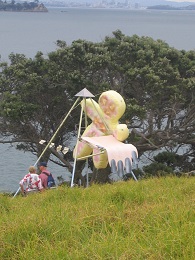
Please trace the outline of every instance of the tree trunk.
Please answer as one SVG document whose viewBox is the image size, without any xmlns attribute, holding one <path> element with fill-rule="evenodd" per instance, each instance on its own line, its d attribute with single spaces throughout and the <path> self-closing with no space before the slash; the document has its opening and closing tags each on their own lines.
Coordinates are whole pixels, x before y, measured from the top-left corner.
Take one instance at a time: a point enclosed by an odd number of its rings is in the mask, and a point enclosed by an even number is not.
<svg viewBox="0 0 195 260">
<path fill-rule="evenodd" d="M 95 183 L 101 184 L 106 183 L 111 183 L 111 181 L 108 176 L 110 175 L 111 171 L 109 164 L 105 169 L 97 169 L 94 167 L 91 180 L 90 183 L 90 184 Z"/>
</svg>

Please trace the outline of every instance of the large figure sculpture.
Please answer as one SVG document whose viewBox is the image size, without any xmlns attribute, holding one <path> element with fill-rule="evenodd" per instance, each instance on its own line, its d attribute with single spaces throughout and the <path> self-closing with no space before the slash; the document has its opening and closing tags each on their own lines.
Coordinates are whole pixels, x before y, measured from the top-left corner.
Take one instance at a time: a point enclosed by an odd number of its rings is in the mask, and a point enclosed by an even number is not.
<svg viewBox="0 0 195 260">
<path fill-rule="evenodd" d="M 92 122 L 85 130 L 81 137 L 81 140 L 77 144 L 74 150 L 74 157 L 78 158 L 84 158 L 89 155 L 93 153 L 93 160 L 94 166 L 98 169 L 102 168 L 106 168 L 109 163 L 113 171 L 115 171 L 119 168 L 124 168 L 131 172 L 132 157 L 137 158 L 137 151 L 136 147 L 130 144 L 126 144 L 122 143 L 129 135 L 129 131 L 126 124 L 120 124 L 119 120 L 125 112 L 126 106 L 124 100 L 120 94 L 112 90 L 108 90 L 110 91 L 103 92 L 100 97 L 98 103 L 93 100 L 94 99 L 89 98 L 81 102 L 81 105 L 87 115 L 92 121 Z"/>
</svg>

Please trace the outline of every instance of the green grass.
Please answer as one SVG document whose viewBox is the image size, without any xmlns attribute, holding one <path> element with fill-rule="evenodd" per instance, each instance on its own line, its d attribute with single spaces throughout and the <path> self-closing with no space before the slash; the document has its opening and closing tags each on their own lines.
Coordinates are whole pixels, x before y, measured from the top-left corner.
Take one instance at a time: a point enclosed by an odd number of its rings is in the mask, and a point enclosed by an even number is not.
<svg viewBox="0 0 195 260">
<path fill-rule="evenodd" d="M 0 194 L 0 259 L 23 259 L 52 259 L 70 259 L 74 260 L 83 259 L 107 260 L 112 259 L 127 260 L 132 259 L 169 260 L 174 259 L 189 260 L 195 260 L 195 204 L 195 178 L 178 178 L 159 178 L 139 181 L 120 182 L 110 185 L 95 185 L 85 189 L 77 188 L 59 187 L 55 190 L 51 190 L 38 194 L 33 194 L 27 197 L 16 196 L 14 199 Z"/>
</svg>

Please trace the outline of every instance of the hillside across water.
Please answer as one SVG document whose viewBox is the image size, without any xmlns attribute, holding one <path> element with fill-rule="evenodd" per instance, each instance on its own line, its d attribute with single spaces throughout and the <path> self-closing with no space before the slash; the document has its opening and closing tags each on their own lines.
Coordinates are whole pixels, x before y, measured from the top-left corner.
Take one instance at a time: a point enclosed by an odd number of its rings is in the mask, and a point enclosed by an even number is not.
<svg viewBox="0 0 195 260">
<path fill-rule="evenodd" d="M 10 3 L 8 3 L 5 1 L 0 0 L 0 11 L 20 12 L 48 12 L 48 9 L 41 3 L 40 5 L 37 1 L 35 2 L 31 2 L 17 3 L 14 1 L 13 1 Z"/>
</svg>

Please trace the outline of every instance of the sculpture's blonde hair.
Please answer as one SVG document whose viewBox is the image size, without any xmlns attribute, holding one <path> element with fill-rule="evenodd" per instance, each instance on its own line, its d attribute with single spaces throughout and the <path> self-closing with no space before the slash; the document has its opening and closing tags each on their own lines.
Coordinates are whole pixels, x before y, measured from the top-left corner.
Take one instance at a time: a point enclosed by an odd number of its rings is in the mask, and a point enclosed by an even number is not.
<svg viewBox="0 0 195 260">
<path fill-rule="evenodd" d="M 29 167 L 29 172 L 31 173 L 35 173 L 36 171 L 36 167 L 32 166 Z"/>
</svg>

